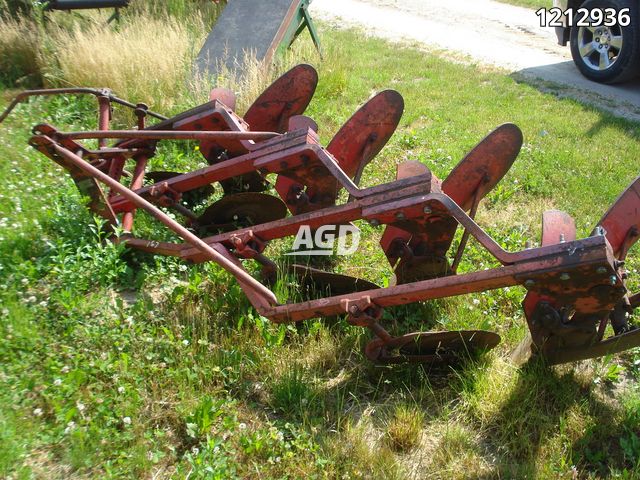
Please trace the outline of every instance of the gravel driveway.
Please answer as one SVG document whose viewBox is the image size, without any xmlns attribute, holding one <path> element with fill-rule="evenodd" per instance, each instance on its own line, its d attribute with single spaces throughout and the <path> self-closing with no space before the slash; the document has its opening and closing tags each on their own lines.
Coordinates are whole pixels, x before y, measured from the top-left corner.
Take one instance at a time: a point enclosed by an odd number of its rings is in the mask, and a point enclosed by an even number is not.
<svg viewBox="0 0 640 480">
<path fill-rule="evenodd" d="M 311 6 L 311 12 L 314 17 L 330 23 L 347 27 L 360 26 L 371 35 L 398 41 L 418 42 L 427 48 L 439 51 L 444 50 L 454 54 L 456 58 L 500 67 L 523 76 L 544 89 L 543 83 L 535 79 L 554 82 L 563 88 L 553 90 L 560 95 L 572 97 L 604 108 L 619 116 L 640 121 L 640 81 L 614 86 L 597 84 L 582 77 L 572 62 L 569 48 L 558 46 L 553 29 L 540 27 L 538 18 L 533 10 L 509 5 L 490 0 L 315 0 Z"/>
</svg>

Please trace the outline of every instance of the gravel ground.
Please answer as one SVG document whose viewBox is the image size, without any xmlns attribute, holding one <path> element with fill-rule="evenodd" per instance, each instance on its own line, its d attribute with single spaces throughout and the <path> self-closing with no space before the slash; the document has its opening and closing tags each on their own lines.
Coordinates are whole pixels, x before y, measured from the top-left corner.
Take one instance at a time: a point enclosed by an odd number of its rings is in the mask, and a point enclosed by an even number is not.
<svg viewBox="0 0 640 480">
<path fill-rule="evenodd" d="M 533 10 L 488 0 L 316 0 L 312 3 L 311 12 L 314 17 L 344 27 L 361 27 L 370 35 L 386 38 L 395 41 L 417 43 L 442 55 L 469 62 L 489 65 L 508 70 L 543 89 L 549 88 L 544 82 L 552 82 L 557 85 L 552 90 L 558 94 L 594 104 L 619 116 L 640 121 L 640 80 L 617 86 L 602 85 L 588 80 L 581 76 L 571 60 L 569 48 L 558 45 L 553 29 L 540 27 L 538 18 Z"/>
</svg>

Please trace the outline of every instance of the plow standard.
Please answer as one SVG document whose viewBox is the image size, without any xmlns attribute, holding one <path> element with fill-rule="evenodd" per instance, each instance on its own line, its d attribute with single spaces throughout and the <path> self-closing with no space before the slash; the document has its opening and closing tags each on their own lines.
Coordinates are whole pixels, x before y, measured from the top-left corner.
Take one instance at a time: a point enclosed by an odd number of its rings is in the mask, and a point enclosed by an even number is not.
<svg viewBox="0 0 640 480">
<path fill-rule="evenodd" d="M 501 339 L 496 333 L 484 331 L 415 332 L 396 337 L 385 330 L 380 317 L 387 307 L 517 285 L 525 286 L 524 310 L 531 336 L 518 348 L 521 355 L 542 354 L 552 365 L 619 352 L 640 345 L 640 329 L 631 328 L 627 318 L 640 303 L 640 294 L 631 294 L 626 287 L 625 257 L 640 235 L 640 177 L 624 191 L 587 238 L 577 239 L 574 219 L 559 210 L 544 213 L 541 247 L 507 252 L 474 221 L 480 200 L 501 180 L 516 159 L 523 141 L 521 132 L 513 123 L 499 126 L 468 153 L 443 181 L 435 177 L 423 163 L 409 161 L 398 165 L 396 181 L 367 188 L 357 187 L 364 168 L 380 151 L 396 129 L 404 108 L 401 95 L 387 89 L 370 99 L 344 125 L 325 148 L 319 142 L 316 122 L 302 115 L 312 98 L 318 80 L 316 71 L 308 65 L 298 65 L 274 82 L 251 106 L 242 118 L 236 114 L 234 92 L 218 88 L 211 91 L 211 101 L 169 119 L 114 96 L 108 90 L 60 89 L 29 91 L 19 95 L 0 118 L 1 122 L 17 103 L 32 95 L 89 94 L 97 97 L 99 122 L 96 131 L 63 132 L 48 124 L 35 125 L 30 145 L 66 169 L 89 202 L 88 208 L 114 226 L 120 225 L 126 233 L 117 239 L 132 248 L 198 263 L 214 261 L 235 277 L 257 312 L 275 322 L 296 322 L 315 317 L 344 315 L 349 323 L 370 329 L 375 337 L 364 349 L 368 358 L 376 362 L 450 363 L 473 351 L 494 348 Z M 359 219 L 383 230 L 380 244 L 394 273 L 394 280 L 384 288 L 363 280 L 299 265 L 290 266 L 287 272 L 330 293 L 323 298 L 280 304 L 268 286 L 279 267 L 264 253 L 269 241 L 295 235 L 301 227 L 316 230 L 327 225 L 346 225 Z M 190 172 L 147 172 L 147 164 L 160 141 L 196 141 L 209 166 Z M 142 208 L 181 238 L 183 243 L 162 242 L 135 236 L 135 213 Z M 456 272 L 471 236 L 499 262 L 500 267 L 460 274 Z M 112 105 L 134 109 L 139 124 L 136 130 L 109 130 Z M 220 184 L 225 195 L 197 215 L 192 205 L 212 195 L 214 182 Z M 262 279 L 250 275 L 242 264 L 249 259 L 261 265 Z M 78 140 L 97 139 L 99 148 L 91 151 Z M 450 252 L 458 227 L 464 229 L 456 250 Z M 164 209 L 171 209 L 182 221 L 175 221 Z M 610 323 L 614 333 L 607 339 L 604 332 Z M 145 122 L 150 116 L 160 121 L 149 126 Z M 344 188 L 349 200 L 338 201 Z"/>
</svg>

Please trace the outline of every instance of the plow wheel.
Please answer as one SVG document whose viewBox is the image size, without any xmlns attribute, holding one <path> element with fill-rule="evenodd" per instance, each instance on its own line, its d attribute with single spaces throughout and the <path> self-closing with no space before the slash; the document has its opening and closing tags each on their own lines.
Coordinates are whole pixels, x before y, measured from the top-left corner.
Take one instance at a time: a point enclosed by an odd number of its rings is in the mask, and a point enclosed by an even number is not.
<svg viewBox="0 0 640 480">
<path fill-rule="evenodd" d="M 275 197 L 267 194 L 249 192 L 228 195 L 209 206 L 196 221 L 197 227 L 206 232 L 229 232 L 237 229 L 279 220 L 285 217 L 287 212 L 286 207 L 282 201 Z"/>
<path fill-rule="evenodd" d="M 188 208 L 191 208 L 206 199 L 214 193 L 214 187 L 210 185 L 207 185 L 184 193 L 182 199 L 186 203 Z M 145 177 L 155 183 L 159 183 L 168 180 L 177 176 L 182 175 L 182 173 L 167 171 L 153 171 L 147 173 Z"/>
<path fill-rule="evenodd" d="M 379 289 L 379 286 L 369 281 L 358 278 L 345 275 L 328 272 L 308 266 L 296 264 L 291 264 L 288 271 L 297 278 L 302 284 L 308 288 L 315 288 L 317 292 L 324 293 L 328 291 L 331 295 L 339 295 L 375 289 Z"/>
<path fill-rule="evenodd" d="M 394 90 L 386 90 L 379 93 L 364 104 L 350 117 L 335 135 L 327 147 L 327 151 L 333 155 L 341 169 L 357 184 L 364 168 L 382 149 L 393 135 L 403 113 L 404 103 L 402 96 Z M 316 191 L 312 185 L 308 185 L 305 194 L 306 203 L 298 204 L 291 200 L 296 196 L 291 194 L 293 190 L 300 192 L 304 190 L 305 186 L 283 175 L 279 175 L 276 184 L 276 189 L 281 197 L 285 200 L 291 212 L 296 214 L 328 206 L 334 203 L 339 189 L 337 181 L 326 191 L 322 192 Z M 317 198 L 324 198 L 324 202 L 317 202 Z"/>
<path fill-rule="evenodd" d="M 403 363 L 450 364 L 458 362 L 479 352 L 489 350 L 498 345 L 500 341 L 500 336 L 492 332 L 480 330 L 467 330 L 463 331 L 425 332 L 410 333 L 399 337 L 393 337 L 388 342 L 378 338 L 371 341 L 365 346 L 365 356 L 374 363 L 389 364 Z"/>
</svg>

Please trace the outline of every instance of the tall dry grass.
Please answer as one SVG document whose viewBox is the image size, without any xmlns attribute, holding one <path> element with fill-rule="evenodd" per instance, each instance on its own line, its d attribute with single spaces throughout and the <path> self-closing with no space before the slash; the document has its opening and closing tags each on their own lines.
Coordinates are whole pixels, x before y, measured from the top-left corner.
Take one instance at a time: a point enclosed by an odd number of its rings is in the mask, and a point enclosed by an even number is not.
<svg viewBox="0 0 640 480">
<path fill-rule="evenodd" d="M 30 86 L 40 82 L 39 42 L 40 42 L 37 28 L 35 24 L 23 18 L 11 19 L 6 19 L 0 16 L 0 82 L 7 85 L 14 84 Z"/>
<path fill-rule="evenodd" d="M 172 3 L 172 11 L 147 0 L 136 0 L 118 25 L 106 24 L 107 14 L 90 11 L 79 17 L 58 12 L 49 14 L 45 23 L 32 18 L 0 19 L 0 82 L 8 86 L 34 86 L 38 83 L 53 87 L 81 86 L 112 89 L 116 95 L 134 102 L 144 102 L 157 111 L 170 114 L 207 101 L 210 88 L 220 86 L 232 89 L 238 96 L 238 112 L 243 113 L 250 103 L 281 73 L 302 59 L 318 59 L 311 42 L 298 42 L 292 51 L 268 64 L 259 61 L 250 53 L 246 53 L 241 71 L 237 73 L 228 71 L 222 61 L 215 77 L 195 76 L 194 61 L 212 26 L 212 19 L 220 11 L 213 8 L 189 11 L 181 2 Z M 33 80 L 29 85 L 17 85 L 16 80 L 27 77 Z"/>
<path fill-rule="evenodd" d="M 121 97 L 147 103 L 153 108 L 165 112 L 181 101 L 185 90 L 185 83 L 194 55 L 194 39 L 188 28 L 181 23 L 146 17 L 137 17 L 121 26 L 118 30 L 103 24 L 94 24 L 88 27 L 76 25 L 70 30 L 50 27 L 44 49 L 56 61 L 42 65 L 44 77 L 51 85 L 66 85 L 104 87 L 110 88 Z"/>
</svg>

